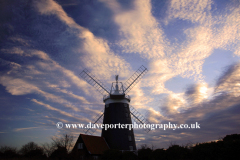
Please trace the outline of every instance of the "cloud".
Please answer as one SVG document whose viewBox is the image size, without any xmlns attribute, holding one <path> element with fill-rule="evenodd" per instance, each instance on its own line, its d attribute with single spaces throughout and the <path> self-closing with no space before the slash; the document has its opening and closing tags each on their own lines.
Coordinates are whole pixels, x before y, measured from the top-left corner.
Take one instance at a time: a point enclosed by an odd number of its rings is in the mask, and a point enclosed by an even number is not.
<svg viewBox="0 0 240 160">
<path fill-rule="evenodd" d="M 13 48 L 9 49 L 2 49 L 3 53 L 7 53 L 16 54 L 20 56 L 29 57 L 35 57 L 40 58 L 35 61 L 29 61 L 30 65 L 23 64 L 22 66 L 24 66 L 19 72 L 19 69 L 17 74 L 21 73 L 27 76 L 33 76 L 30 74 L 42 74 L 42 76 L 46 76 L 48 73 L 53 79 L 55 78 L 51 76 L 53 74 L 50 72 L 55 71 L 57 71 L 64 75 L 66 77 L 65 78 L 69 79 L 72 83 L 81 89 L 85 92 L 88 93 L 88 91 L 85 86 L 86 86 L 86 82 L 81 79 L 77 76 L 76 77 L 75 73 L 63 67 L 49 57 L 48 54 L 42 51 L 38 50 L 23 48 L 22 49 L 18 48 Z M 32 71 L 30 72 L 29 72 L 30 69 Z M 27 73 L 26 70 L 28 70 L 28 71 Z"/>
<path fill-rule="evenodd" d="M 153 61 L 150 63 L 149 74 L 146 79 L 147 83 L 142 83 L 145 84 L 147 86 L 152 87 L 152 93 L 158 95 L 156 94 L 167 93 L 172 93 L 172 92 L 165 88 L 165 82 L 174 77 L 178 74 L 176 73 L 174 73 L 169 64 L 169 62 L 167 58 L 163 59 L 157 59 Z"/>
<path fill-rule="evenodd" d="M 202 65 L 204 64 L 204 60 L 212 54 L 214 50 L 218 48 L 235 51 L 236 54 L 238 49 L 237 47 L 239 43 L 238 27 L 239 22 L 237 17 L 239 17 L 239 8 L 231 8 L 230 13 L 223 16 L 218 15 L 212 16 L 210 11 L 211 7 L 210 8 L 211 2 L 209 1 L 205 1 L 200 4 L 200 1 L 189 2 L 179 1 L 171 1 L 177 4 L 180 16 L 173 13 L 172 15 L 176 16 L 181 19 L 185 20 L 187 16 L 194 24 L 194 17 L 195 13 L 191 15 L 191 12 L 184 9 L 190 8 L 199 10 L 203 10 L 197 12 L 201 13 L 202 11 L 207 13 L 204 17 L 200 18 L 201 22 L 183 30 L 186 36 L 186 40 L 180 45 L 174 44 L 178 50 L 176 50 L 177 54 L 175 55 L 173 54 L 170 61 L 167 63 L 169 67 L 176 72 L 176 75 L 180 74 L 183 77 L 192 77 L 197 81 L 202 81 L 205 79 L 202 75 Z M 206 5 L 205 11 L 202 7 L 197 6 L 199 5 L 201 6 Z M 190 6 L 195 3 L 199 3 L 198 5 L 192 6 Z M 187 15 L 184 13 L 188 13 Z"/>
<path fill-rule="evenodd" d="M 30 127 L 26 128 L 17 128 L 13 130 L 16 132 L 17 132 L 25 130 L 29 130 L 30 128 L 30 130 L 36 128 L 40 128 L 38 127 Z"/>
<path fill-rule="evenodd" d="M 204 99 L 208 98 L 208 87 L 206 83 L 198 83 L 200 84 L 195 84 L 188 87 L 185 93 L 186 98 L 188 102 L 192 105 L 202 102 Z"/>
<path fill-rule="evenodd" d="M 88 54 L 81 58 L 87 68 L 91 68 L 91 72 L 97 76 L 100 77 L 104 77 L 105 80 L 110 78 L 113 75 L 117 73 L 117 74 L 121 72 L 121 77 L 125 77 L 128 73 L 130 66 L 126 61 L 119 56 L 114 54 L 109 48 L 107 42 L 102 39 L 94 37 L 94 36 L 91 32 L 87 31 L 82 34 L 84 35 L 79 38 L 84 38 L 85 40 L 82 47 L 79 51 L 82 51 Z"/>
<path fill-rule="evenodd" d="M 147 119 L 152 123 L 158 124 L 162 122 L 161 121 L 165 119 L 164 115 L 163 117 L 162 114 L 160 112 L 155 110 L 156 109 L 150 108 L 148 110 L 148 114 Z"/>
<path fill-rule="evenodd" d="M 205 21 L 211 9 L 212 0 L 194 0 L 190 1 L 186 0 L 171 0 L 169 4 L 168 12 L 168 16 L 166 22 L 167 23 L 172 20 L 175 19 L 180 18 L 178 19 L 188 20 L 192 22 L 193 23 L 205 23 Z"/>
<path fill-rule="evenodd" d="M 24 51 L 22 49 L 17 47 L 14 47 L 10 49 L 1 49 L 1 51 L 6 53 L 13 54 L 23 55 L 24 53 Z"/>
<path fill-rule="evenodd" d="M 29 47 L 20 46 L 11 48 L 11 46 L 6 47 L 0 51 L 6 54 L 12 54 L 24 60 L 21 70 L 4 77 L 8 77 L 12 80 L 3 84 L 9 88 L 8 84 L 19 76 L 26 86 L 25 84 L 29 84 L 36 89 L 34 90 L 28 90 L 29 87 L 24 90 L 16 88 L 20 95 L 24 95 L 32 93 L 36 93 L 41 95 L 48 101 L 61 104 L 58 108 L 50 108 L 51 106 L 46 106 L 52 110 L 59 111 L 62 106 L 73 109 L 75 111 L 81 111 L 81 113 L 88 113 L 90 116 L 96 112 L 96 106 L 83 106 L 90 103 L 84 98 L 74 93 L 90 95 L 96 97 L 93 89 L 89 89 L 90 87 L 80 78 L 75 73 L 72 69 L 67 69 L 57 62 L 54 56 L 49 52 L 39 49 L 33 49 Z M 54 15 L 71 28 L 65 32 L 65 36 L 69 35 L 73 35 L 79 39 L 81 43 L 73 47 L 72 53 L 78 54 L 77 59 L 79 59 L 80 64 L 82 67 L 88 67 L 92 69 L 92 73 L 94 73 L 100 77 L 105 74 L 104 78 L 109 78 L 109 71 L 113 73 L 122 71 L 122 77 L 126 73 L 128 73 L 128 65 L 118 56 L 113 54 L 110 50 L 106 41 L 95 37 L 91 32 L 75 23 L 63 10 L 58 4 L 53 1 L 50 1 L 43 5 L 36 4 L 40 9 L 40 13 L 44 15 Z M 71 101 L 70 97 L 78 100 L 77 104 Z M 46 81 L 49 85 L 54 84 L 54 86 L 46 87 Z M 8 90 L 10 94 L 15 94 L 12 90 Z M 45 103 L 41 101 L 41 105 L 46 107 Z M 55 37 L 49 37 L 52 41 Z M 57 45 L 64 45 L 61 43 L 57 43 Z M 45 33 L 41 28 L 40 32 Z M 70 86 L 67 90 L 65 86 Z M 75 91 L 77 87 L 80 91 Z M 21 83 L 17 82 L 16 86 Z M 67 97 L 62 98 L 65 94 Z M 49 8 L 44 5 L 49 5 Z M 61 84 L 65 81 L 64 85 Z M 35 3 L 41 3 L 40 1 Z M 94 104 L 94 101 L 90 102 Z M 65 37 L 60 37 L 64 39 Z"/>
<path fill-rule="evenodd" d="M 85 28 L 79 25 L 70 17 L 66 13 L 60 5 L 54 1 L 50 0 L 46 1 L 39 1 L 35 3 L 38 10 L 41 14 L 46 15 L 53 14 L 51 15 L 56 15 L 59 19 L 70 27 L 70 29 L 67 34 L 73 34 L 81 43 L 80 47 L 75 45 L 72 50 L 76 53 L 84 53 L 78 59 L 83 63 L 85 68 L 90 68 L 92 73 L 100 77 L 105 77 L 105 80 L 110 78 L 114 74 L 121 72 L 121 75 L 124 76 L 128 73 L 129 65 L 126 61 L 119 56 L 114 54 L 110 49 L 107 42 L 103 39 L 95 37 L 92 32 Z M 62 37 L 65 38 L 66 36 Z"/>
<path fill-rule="evenodd" d="M 152 98 L 144 93 L 144 90 L 141 88 L 142 84 L 141 82 L 139 83 L 133 87 L 133 88 L 129 93 L 129 95 L 134 95 L 131 98 L 132 105 L 136 106 L 136 108 L 143 108 L 141 107 L 145 108 L 144 106 L 150 102 L 153 101 L 153 98 Z"/>
<path fill-rule="evenodd" d="M 23 46 L 28 46 L 29 48 L 30 45 L 29 40 L 25 39 L 22 37 L 17 35 L 17 36 L 8 37 L 10 38 L 8 39 L 15 43 L 18 43 Z"/>
<path fill-rule="evenodd" d="M 236 48 L 236 49 L 234 53 L 235 55 L 240 56 L 240 47 Z"/>
<path fill-rule="evenodd" d="M 168 80 L 180 74 L 184 78 L 192 78 L 197 81 L 202 81 L 205 79 L 202 75 L 202 65 L 204 64 L 204 60 L 213 53 L 214 46 L 211 40 L 213 36 L 211 25 L 212 25 L 212 17 L 210 12 L 211 8 L 211 1 L 196 1 L 192 2 L 178 1 L 171 1 L 168 13 L 168 19 L 174 19 L 181 18 L 179 19 L 189 20 L 194 23 L 197 22 L 201 22 L 191 28 L 184 28 L 183 31 L 187 38 L 182 44 L 173 44 L 173 46 L 169 46 L 168 40 L 161 28 L 161 23 L 158 23 L 155 17 L 153 17 L 151 10 L 151 5 L 149 1 L 134 1 L 133 4 L 134 7 L 129 9 L 123 9 L 119 3 L 115 1 L 103 1 L 114 13 L 114 17 L 115 23 L 119 25 L 120 29 L 119 30 L 122 34 L 121 40 L 115 44 L 124 47 L 124 52 L 129 53 L 136 53 L 145 58 L 150 59 L 150 65 L 152 70 L 149 76 L 153 79 L 150 83 L 146 83 L 150 86 L 154 86 L 152 89 L 152 93 L 158 94 L 165 93 L 172 93 L 165 88 L 164 83 Z"/>
<path fill-rule="evenodd" d="M 35 99 L 30 100 L 32 101 L 42 106 L 43 106 L 49 110 L 52 110 L 57 112 L 65 116 L 76 119 L 82 122 L 89 122 L 89 119 L 85 118 L 80 118 L 66 112 L 59 109 L 53 107 L 49 105 Z"/>
<path fill-rule="evenodd" d="M 0 83 L 4 86 L 5 86 L 7 91 L 13 95 L 24 95 L 32 93 L 39 94 L 43 96 L 47 100 L 64 105 L 65 107 L 73 109 L 75 111 L 79 111 L 79 109 L 72 103 L 59 96 L 46 92 L 40 89 L 36 86 L 21 79 L 17 79 L 7 76 L 2 76 L 0 79 Z M 87 102 L 86 100 L 82 99 L 81 100 L 81 101 Z M 73 96 L 73 94 L 71 94 L 69 95 Z M 76 96 L 75 97 L 76 99 Z M 79 97 L 78 98 L 79 100 Z"/>
<path fill-rule="evenodd" d="M 201 26 L 192 28 L 185 30 L 186 33 L 189 39 L 189 43 L 182 47 L 181 52 L 179 52 L 177 56 L 174 56 L 172 61 L 175 62 L 175 66 L 174 64 L 173 67 L 182 77 L 195 77 L 195 80 L 202 80 L 203 78 L 201 74 L 202 74 L 202 66 L 204 62 L 205 58 L 206 58 L 211 55 L 212 51 L 213 51 L 213 47 L 209 41 L 212 37 L 212 31 L 209 27 L 208 25 L 206 26 Z"/>
<path fill-rule="evenodd" d="M 30 57 L 36 57 L 42 60 L 51 61 L 51 58 L 45 53 L 43 51 L 31 49 L 27 49 L 24 47 L 25 48 L 17 47 L 12 47 L 14 48 L 5 49 L 1 49 L 1 50 L 3 53 L 14 54 L 21 56 Z"/>
<path fill-rule="evenodd" d="M 24 81 L 20 79 L 13 79 L 9 77 L 5 76 L 2 76 L 0 79 L 0 83 L 4 86 L 5 86 L 7 91 L 13 95 L 22 95 L 31 93 L 39 91 L 37 90 L 39 89 L 35 86 L 31 84 L 27 83 Z"/>
<path fill-rule="evenodd" d="M 91 103 L 87 101 L 86 98 L 85 98 L 82 96 L 76 95 L 70 91 L 64 90 L 65 89 L 55 88 L 56 90 L 62 93 L 64 93 L 71 97 L 75 98 L 79 100 L 83 103 L 85 104 L 89 104 Z"/>
<path fill-rule="evenodd" d="M 167 116 L 167 115 L 171 115 L 179 113 L 179 110 L 177 109 L 184 107 L 185 103 L 186 103 L 184 99 L 183 99 L 181 94 L 172 94 L 168 95 L 165 99 L 164 98 L 161 102 L 160 110 L 163 114 Z"/>
<path fill-rule="evenodd" d="M 222 75 L 217 81 L 214 92 L 212 92 L 212 89 L 208 87 L 206 83 L 197 83 L 188 87 L 184 93 L 176 94 L 172 93 L 167 96 L 161 100 L 161 105 L 159 105 L 160 110 L 163 115 L 167 117 L 170 116 L 175 115 L 175 119 L 178 120 L 185 121 L 189 119 L 196 118 L 204 118 L 208 114 L 212 113 L 216 111 L 223 110 L 238 104 L 239 100 L 237 95 L 239 95 L 239 83 L 238 76 L 239 62 L 238 64 L 234 64 L 228 67 Z"/>
<path fill-rule="evenodd" d="M 218 138 L 227 134 L 237 133 L 237 127 L 240 123 L 239 114 L 240 112 L 239 107 L 240 101 L 239 96 L 237 96 L 239 88 L 238 87 L 238 75 L 239 63 L 229 66 L 222 75 L 222 76 L 218 78 L 216 86 L 216 90 L 210 95 L 211 90 L 206 83 L 197 83 L 188 87 L 184 93 L 176 94 L 173 93 L 168 95 L 158 103 L 160 113 L 155 110 L 149 109 L 149 114 L 148 119 L 153 123 L 163 124 L 167 124 L 170 122 L 176 124 L 188 124 L 188 125 L 196 123 L 200 124 L 200 129 L 180 129 L 174 130 L 170 129 L 164 130 L 157 129 L 148 133 L 149 135 L 145 136 L 145 140 L 142 140 L 141 143 L 155 144 L 155 142 L 161 142 L 161 146 L 164 146 L 165 148 L 170 145 L 170 141 L 179 144 L 185 144 L 189 143 L 189 139 L 193 143 L 210 141 Z"/>
<path fill-rule="evenodd" d="M 119 31 L 122 35 L 122 39 L 116 44 L 123 48 L 123 52 L 128 53 L 134 53 L 139 54 L 143 57 L 149 59 L 155 58 L 159 58 L 164 56 L 165 44 L 163 32 L 159 27 L 160 27 L 155 19 L 152 15 L 151 10 L 151 6 L 150 1 L 134 1 L 133 4 L 134 7 L 129 10 L 125 10 L 117 1 L 102 0 L 114 13 L 114 20 L 116 24 L 120 27 Z"/>
<path fill-rule="evenodd" d="M 66 12 L 64 12 L 63 8 L 56 2 L 52 0 L 42 0 L 40 1 L 34 1 L 34 5 L 38 10 L 41 14 L 49 15 L 52 14 L 58 16 L 59 19 L 65 23 L 70 26 L 74 26 L 75 27 L 77 26 L 73 19 L 66 14 Z"/>
<path fill-rule="evenodd" d="M 215 90 L 216 93 L 221 92 L 226 92 L 230 94 L 235 96 L 239 96 L 240 83 L 240 73 L 239 75 L 240 69 L 240 63 L 236 63 L 229 66 L 218 80 L 217 83 Z"/>
<path fill-rule="evenodd" d="M 180 112 L 170 110 L 170 106 L 173 106 L 179 104 L 179 101 L 175 100 L 168 101 L 169 103 L 169 110 L 165 109 L 162 113 L 160 109 L 161 115 L 154 116 L 154 114 L 151 115 L 152 122 L 163 124 L 169 124 L 170 121 L 173 124 L 187 124 L 189 125 L 198 123 L 200 125 L 200 129 L 175 129 L 177 130 L 168 129 L 164 131 L 163 129 L 158 129 L 151 131 L 145 136 L 145 140 L 140 143 L 154 144 L 166 148 L 170 145 L 170 142 L 174 142 L 179 145 L 186 144 L 190 142 L 194 144 L 195 143 L 210 141 L 226 135 L 238 132 L 238 127 L 240 123 L 239 115 L 240 111 L 239 109 L 240 99 L 237 97 L 233 97 L 229 95 L 218 95 L 212 99 L 206 102 L 206 101 L 196 105 L 195 107 L 190 108 L 186 108 Z M 161 145 L 158 143 L 161 142 Z"/>
<path fill-rule="evenodd" d="M 240 21 L 238 17 L 240 16 L 240 8 L 238 7 L 230 7 L 232 8 L 227 7 L 226 10 L 230 11 L 229 12 L 222 16 L 219 16 L 215 18 L 216 20 L 214 25 L 213 26 L 215 30 L 214 39 L 213 43 L 218 49 L 218 47 L 223 49 L 235 51 L 236 55 L 238 55 L 238 54 L 237 50 L 239 49 L 240 39 L 240 28 L 239 30 Z"/>
<path fill-rule="evenodd" d="M 11 72 L 16 72 L 22 69 L 21 68 L 22 66 L 20 64 L 13 62 L 5 60 L 0 58 L 1 65 L 4 69 L 4 67 L 8 69 L 9 69 L 7 73 L 7 74 L 11 74 Z M 3 68 L 2 72 L 4 70 Z"/>
</svg>

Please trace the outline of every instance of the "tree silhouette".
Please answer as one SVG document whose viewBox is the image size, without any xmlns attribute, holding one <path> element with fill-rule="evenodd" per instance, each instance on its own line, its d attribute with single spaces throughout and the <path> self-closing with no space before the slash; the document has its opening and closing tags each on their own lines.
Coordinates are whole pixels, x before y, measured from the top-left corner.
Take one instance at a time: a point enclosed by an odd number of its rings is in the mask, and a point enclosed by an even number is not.
<svg viewBox="0 0 240 160">
<path fill-rule="evenodd" d="M 170 146 L 167 150 L 167 155 L 168 159 L 172 159 L 174 160 L 179 159 L 183 159 L 187 158 L 189 154 L 189 150 L 187 148 L 177 145 L 172 145 L 174 146 Z"/>
<path fill-rule="evenodd" d="M 65 147 L 58 146 L 58 147 L 55 151 L 54 150 L 50 156 L 51 159 L 57 159 L 58 160 L 67 159 L 68 155 L 67 150 Z"/>
<path fill-rule="evenodd" d="M 23 157 L 24 156 L 25 158 L 34 159 L 46 159 L 47 157 L 44 153 L 44 152 L 43 148 L 39 146 L 35 143 L 34 142 L 30 142 L 22 146 L 20 150 L 19 151 Z"/>
<path fill-rule="evenodd" d="M 226 135 L 223 139 L 223 141 L 227 142 L 231 142 L 232 141 L 233 142 L 240 141 L 240 134 L 234 134 L 230 135 Z"/>
<path fill-rule="evenodd" d="M 162 149 L 157 149 L 153 151 L 151 155 L 151 159 L 154 160 L 162 159 L 163 160 L 167 158 L 167 155 L 166 150 Z"/>
<path fill-rule="evenodd" d="M 0 148 L 0 158 L 3 159 L 9 159 L 19 157 L 18 152 L 17 154 L 17 149 L 13 147 L 3 146 Z"/>
<path fill-rule="evenodd" d="M 73 146 L 73 137 L 72 135 L 64 134 L 62 135 L 60 136 L 62 137 L 52 137 L 53 143 L 52 145 L 54 145 L 52 146 L 56 148 L 54 149 L 59 149 L 57 148 L 62 147 L 66 148 L 67 152 L 69 153 L 71 150 Z"/>
<path fill-rule="evenodd" d="M 150 154 L 151 156 L 152 151 L 145 143 L 144 146 L 143 144 L 139 150 L 138 149 L 138 154 L 139 160 L 146 160 L 150 159 Z"/>
</svg>

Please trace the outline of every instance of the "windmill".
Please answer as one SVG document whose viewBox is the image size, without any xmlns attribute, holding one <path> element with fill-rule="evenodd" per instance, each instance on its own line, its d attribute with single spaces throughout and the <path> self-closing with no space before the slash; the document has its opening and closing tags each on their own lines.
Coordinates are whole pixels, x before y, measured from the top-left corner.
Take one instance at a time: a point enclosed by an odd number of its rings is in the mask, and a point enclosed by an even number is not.
<svg viewBox="0 0 240 160">
<path fill-rule="evenodd" d="M 87 70 L 83 70 L 80 74 L 81 77 L 91 85 L 98 91 L 103 95 L 103 101 L 105 104 L 104 112 L 101 112 L 101 114 L 95 117 L 93 124 L 95 124 L 101 121 L 105 124 L 132 124 L 132 119 L 138 124 L 146 124 L 148 123 L 147 119 L 143 116 L 135 109 L 129 105 L 130 101 L 130 96 L 126 94 L 134 87 L 147 72 L 147 68 L 142 65 L 124 84 L 118 81 L 118 74 L 115 77 L 116 82 L 113 82 L 110 90 L 102 84 L 103 83 Z M 106 141 L 111 149 L 128 150 L 136 150 L 136 146 L 133 129 L 129 130 L 128 128 L 110 128 L 106 130 L 103 127 L 101 136 L 105 138 Z M 93 134 L 96 130 L 96 128 L 89 128 L 84 130 L 85 134 Z M 150 129 L 147 128 L 144 130 L 149 133 Z"/>
</svg>

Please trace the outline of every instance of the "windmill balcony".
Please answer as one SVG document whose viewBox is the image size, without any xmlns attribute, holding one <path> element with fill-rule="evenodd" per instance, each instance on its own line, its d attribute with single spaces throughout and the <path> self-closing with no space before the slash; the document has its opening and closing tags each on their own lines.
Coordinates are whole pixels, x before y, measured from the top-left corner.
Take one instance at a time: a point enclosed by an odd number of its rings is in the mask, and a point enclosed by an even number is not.
<svg viewBox="0 0 240 160">
<path fill-rule="evenodd" d="M 120 99 L 118 97 L 120 96 L 118 95 L 110 94 L 112 95 L 108 94 L 110 95 L 104 95 L 103 98 L 103 102 L 104 102 L 108 99 Z M 122 99 L 126 99 L 130 102 L 131 99 L 129 95 L 127 95 L 123 94 L 121 97 Z M 115 97 L 117 98 L 114 98 Z"/>
</svg>

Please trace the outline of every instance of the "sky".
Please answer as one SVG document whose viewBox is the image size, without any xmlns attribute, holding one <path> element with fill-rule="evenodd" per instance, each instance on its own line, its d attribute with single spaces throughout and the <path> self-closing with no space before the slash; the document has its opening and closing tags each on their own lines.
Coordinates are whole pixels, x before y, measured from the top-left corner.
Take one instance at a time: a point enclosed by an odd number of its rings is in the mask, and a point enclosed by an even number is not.
<svg viewBox="0 0 240 160">
<path fill-rule="evenodd" d="M 184 145 L 217 140 L 226 135 L 239 133 L 240 125 L 240 100 L 239 96 L 240 78 L 240 2 L 236 0 L 132 0 L 13 0 L 0 0 L 0 7 L 0 146 L 5 145 L 19 147 L 31 141 L 41 144 L 51 141 L 51 137 L 65 133 L 74 135 L 75 141 L 83 129 L 57 129 L 56 122 L 84 124 L 91 122 L 104 109 L 103 96 L 80 77 L 81 70 L 87 69 L 109 88 L 114 80 L 114 75 L 119 75 L 119 81 L 124 83 L 142 64 L 148 69 L 147 73 L 135 87 L 128 93 L 131 97 L 131 105 L 147 118 L 150 124 L 168 124 L 169 122 L 177 124 L 193 124 L 197 122 L 200 124 L 200 129 L 159 129 L 153 130 L 148 133 L 140 129 L 134 130 L 136 143 L 139 148 L 143 144 L 153 145 L 157 148 L 167 148 L 171 144 Z M 96 130 L 95 135 L 100 136 L 102 130 Z"/>
</svg>

